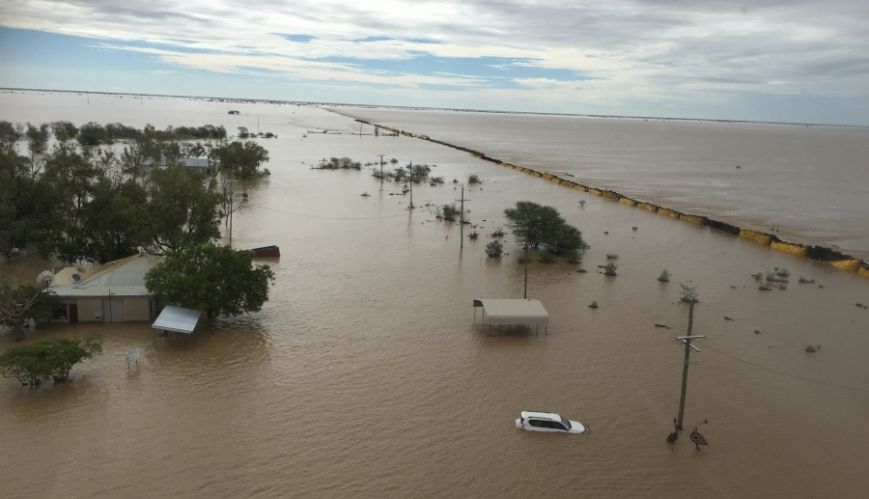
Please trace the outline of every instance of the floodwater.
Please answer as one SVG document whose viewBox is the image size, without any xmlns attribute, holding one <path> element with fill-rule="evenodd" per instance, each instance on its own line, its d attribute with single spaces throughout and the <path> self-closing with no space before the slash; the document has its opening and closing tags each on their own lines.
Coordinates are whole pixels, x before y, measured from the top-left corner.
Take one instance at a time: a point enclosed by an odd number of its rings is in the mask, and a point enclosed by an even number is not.
<svg viewBox="0 0 869 499">
<path fill-rule="evenodd" d="M 854 305 L 869 302 L 869 281 L 860 277 L 697 226 L 623 206 L 481 161 L 461 152 L 416 139 L 305 133 L 318 128 L 359 130 L 353 121 L 319 108 L 160 99 L 65 95 L 1 94 L 0 119 L 37 122 L 58 119 L 164 125 L 221 124 L 275 132 L 280 138 L 260 142 L 270 150 L 272 178 L 248 186 L 251 204 L 235 218 L 234 246 L 280 245 L 282 258 L 269 262 L 278 277 L 262 312 L 216 323 L 188 340 L 158 340 L 146 324 L 111 324 L 40 327 L 37 336 L 79 337 L 95 333 L 104 336 L 104 354 L 74 368 L 74 383 L 30 390 L 0 379 L 1 497 L 865 497 L 869 491 L 869 433 L 865 429 L 869 408 L 869 311 Z M 499 261 L 487 259 L 481 249 L 503 222 L 502 211 L 520 199 L 554 205 L 591 245 L 583 264 L 587 274 L 566 263 L 529 265 L 528 295 L 542 300 L 552 316 L 547 336 L 516 330 L 490 332 L 473 324 L 473 298 L 522 296 L 523 273 L 514 247 Z M 379 156 L 432 164 L 448 184 L 414 188 L 414 212 L 396 184 L 381 185 L 366 172 L 309 170 L 320 157 L 345 156 L 372 162 Z M 698 425 L 712 445 L 696 452 L 685 431 L 672 448 L 665 442 L 679 401 L 682 349 L 673 337 L 685 333 L 688 310 L 678 302 L 680 281 L 698 285 L 694 333 L 707 335 L 691 358 L 686 427 Z M 483 187 L 466 190 L 468 214 L 481 236 L 459 248 L 459 226 L 437 221 L 426 203 L 444 204 L 461 196 L 450 182 L 473 173 L 484 179 Z M 552 409 L 592 427 L 588 435 L 552 435 L 518 431 L 512 421 L 522 409 Z M 776 267 L 790 269 L 788 289 L 760 292 L 750 274 Z M 608 278 L 596 272 L 608 253 L 618 253 L 618 277 Z M 139 364 L 128 368 L 124 354 L 133 347 L 144 349 Z M 655 281 L 664 267 L 674 274 L 669 285 Z M 814 355 L 802 351 L 807 343 L 823 345 Z M 796 284 L 800 275 L 817 283 Z"/>
<path fill-rule="evenodd" d="M 775 233 L 785 240 L 836 248 L 847 254 L 869 260 L 869 127 L 844 127 L 647 119 L 611 118 L 444 111 L 361 108 L 339 108 L 340 112 L 487 153 L 490 157 L 543 171 L 572 176 L 587 185 L 614 190 L 637 199 L 725 221 L 741 227 Z"/>
</svg>

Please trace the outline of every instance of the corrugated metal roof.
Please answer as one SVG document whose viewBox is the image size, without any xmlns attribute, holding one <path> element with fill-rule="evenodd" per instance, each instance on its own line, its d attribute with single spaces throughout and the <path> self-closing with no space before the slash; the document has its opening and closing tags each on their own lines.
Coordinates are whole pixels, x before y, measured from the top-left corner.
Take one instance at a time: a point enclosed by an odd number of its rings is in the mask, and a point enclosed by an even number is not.
<svg viewBox="0 0 869 499">
<path fill-rule="evenodd" d="M 194 331 L 201 315 L 200 311 L 174 306 L 168 305 L 165 306 L 156 320 L 152 325 L 152 328 L 157 329 L 188 334 L 192 334 Z"/>
<path fill-rule="evenodd" d="M 136 255 L 107 263 L 97 269 L 90 276 L 83 276 L 82 280 L 76 283 L 52 285 L 52 289 L 57 296 L 62 297 L 95 296 L 151 296 L 145 285 L 145 274 L 155 265 L 161 261 L 162 257 L 153 255 L 143 254 L 145 255 Z"/>
<path fill-rule="evenodd" d="M 202 168 L 206 169 L 210 166 L 208 158 L 201 158 L 187 157 L 177 159 L 177 163 L 181 166 L 189 168 Z M 157 161 L 149 157 L 142 160 L 142 166 L 149 167 L 158 166 L 162 168 L 166 166 L 166 158 L 162 157 Z"/>
</svg>

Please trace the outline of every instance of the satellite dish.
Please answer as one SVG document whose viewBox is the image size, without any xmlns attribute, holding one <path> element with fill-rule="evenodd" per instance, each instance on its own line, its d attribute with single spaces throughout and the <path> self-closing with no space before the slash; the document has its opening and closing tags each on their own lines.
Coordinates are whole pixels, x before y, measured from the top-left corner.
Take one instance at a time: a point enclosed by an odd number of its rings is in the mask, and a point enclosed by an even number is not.
<svg viewBox="0 0 869 499">
<path fill-rule="evenodd" d="M 49 270 L 45 270 L 40 272 L 36 279 L 36 284 L 41 287 L 46 288 L 52 284 L 54 277 L 53 272 Z"/>
</svg>

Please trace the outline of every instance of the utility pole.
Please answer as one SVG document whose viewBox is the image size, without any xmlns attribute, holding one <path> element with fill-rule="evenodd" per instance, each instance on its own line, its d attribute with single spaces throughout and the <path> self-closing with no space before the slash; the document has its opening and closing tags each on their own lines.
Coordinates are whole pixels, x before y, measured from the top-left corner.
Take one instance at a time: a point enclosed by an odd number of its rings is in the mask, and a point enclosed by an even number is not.
<svg viewBox="0 0 869 499">
<path fill-rule="evenodd" d="M 384 162 L 383 159 L 383 154 L 380 154 L 380 189 L 382 192 L 383 188 L 383 178 L 384 180 L 383 171 Z"/>
<path fill-rule="evenodd" d="M 410 199 L 410 203 L 409 208 L 410 210 L 414 209 L 413 200 L 413 188 L 414 176 L 413 172 L 414 172 L 412 161 L 409 164 L 409 173 Z"/>
<path fill-rule="evenodd" d="M 683 430 L 684 413 L 687 389 L 687 379 L 690 357 L 690 353 L 692 349 L 697 352 L 701 350 L 691 343 L 692 340 L 705 338 L 705 335 L 691 336 L 693 325 L 693 312 L 696 299 L 689 300 L 689 319 L 687 332 L 686 336 L 676 337 L 680 341 L 685 345 L 684 352 L 681 391 L 678 416 L 676 427 L 677 430 Z"/>
<path fill-rule="evenodd" d="M 523 298 L 527 300 L 527 293 L 528 273 L 529 247 L 527 241 L 524 248 L 524 283 Z"/>
<path fill-rule="evenodd" d="M 464 197 L 464 184 L 461 187 L 461 196 L 460 200 L 460 250 L 463 250 L 463 240 L 464 242 L 463 233 L 463 229 L 465 222 L 464 214 L 465 214 L 464 206 L 464 202 L 467 200 Z"/>
</svg>

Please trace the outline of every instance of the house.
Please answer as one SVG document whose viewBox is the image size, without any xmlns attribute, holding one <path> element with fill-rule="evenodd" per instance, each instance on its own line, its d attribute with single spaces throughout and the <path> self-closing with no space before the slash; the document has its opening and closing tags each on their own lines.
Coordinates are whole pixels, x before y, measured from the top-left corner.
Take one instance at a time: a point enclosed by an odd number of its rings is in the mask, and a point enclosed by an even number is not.
<svg viewBox="0 0 869 499">
<path fill-rule="evenodd" d="M 211 173 L 211 165 L 209 159 L 205 158 L 183 157 L 185 158 L 179 158 L 174 162 L 179 166 L 207 174 Z M 166 157 L 161 157 L 158 162 L 149 157 L 142 160 L 142 166 L 148 168 L 166 168 L 168 163 Z"/>
<path fill-rule="evenodd" d="M 58 297 L 59 305 L 52 315 L 52 322 L 123 322 L 150 321 L 156 315 L 157 309 L 156 297 L 149 293 L 145 285 L 145 274 L 155 265 L 161 261 L 162 257 L 152 255 L 142 254 L 113 261 L 92 269 L 84 270 L 74 267 L 67 267 L 54 274 L 49 288 Z"/>
</svg>

